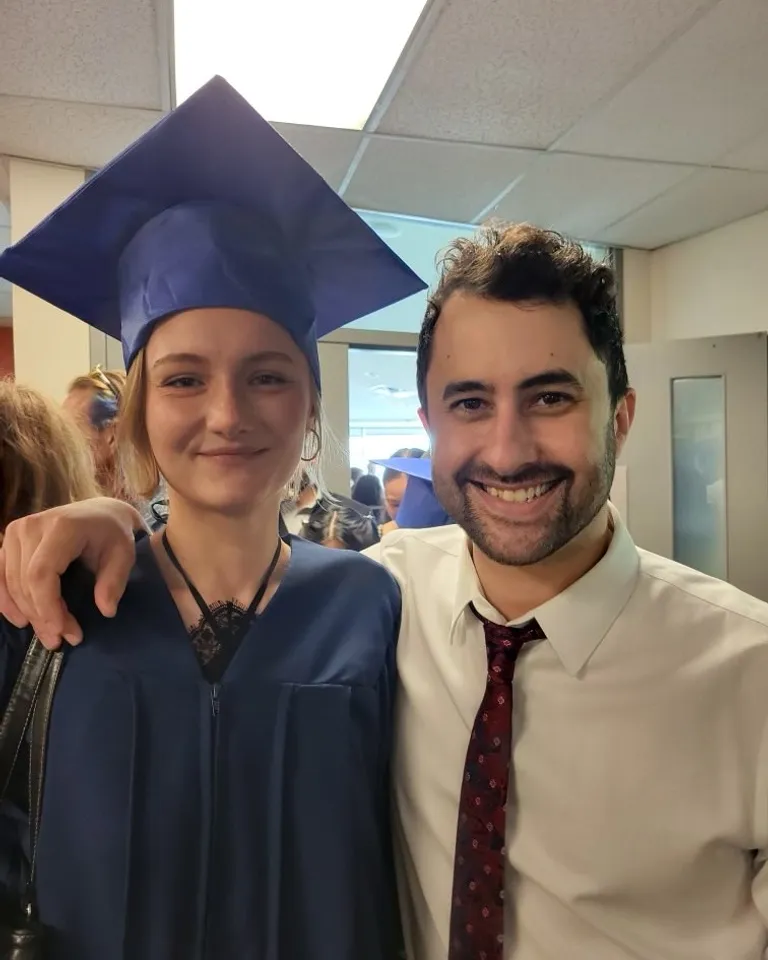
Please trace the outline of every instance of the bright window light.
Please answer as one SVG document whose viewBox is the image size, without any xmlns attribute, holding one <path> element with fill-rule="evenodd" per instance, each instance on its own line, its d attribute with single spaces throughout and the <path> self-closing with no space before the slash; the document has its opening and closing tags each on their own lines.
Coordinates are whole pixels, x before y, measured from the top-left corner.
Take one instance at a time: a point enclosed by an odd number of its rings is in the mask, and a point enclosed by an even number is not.
<svg viewBox="0 0 768 960">
<path fill-rule="evenodd" d="M 354 129 L 361 129 L 371 113 L 424 7 L 425 0 L 175 0 L 175 57 L 177 102 L 183 101 L 216 74 L 223 76 L 269 121 Z"/>
</svg>

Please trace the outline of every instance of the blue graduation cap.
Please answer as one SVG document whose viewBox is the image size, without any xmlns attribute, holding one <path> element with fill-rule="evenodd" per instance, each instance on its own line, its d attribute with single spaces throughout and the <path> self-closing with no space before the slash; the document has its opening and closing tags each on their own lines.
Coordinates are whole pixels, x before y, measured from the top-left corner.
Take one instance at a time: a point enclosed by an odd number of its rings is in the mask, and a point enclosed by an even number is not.
<svg viewBox="0 0 768 960">
<path fill-rule="evenodd" d="M 420 528 L 435 527 L 454 523 L 441 506 L 435 495 L 431 477 L 431 460 L 427 458 L 405 457 L 398 457 L 373 462 L 384 467 L 407 475 L 408 479 L 405 491 L 397 511 L 396 523 L 399 528 Z"/>
<path fill-rule="evenodd" d="M 425 289 L 426 285 L 226 81 L 217 76 L 90 179 L 23 239 L 0 254 L 1 276 L 122 342 L 126 368 L 146 342 L 156 322 L 178 311 L 206 307 L 232 307 L 262 313 L 285 328 L 303 351 L 319 384 L 317 337 Z"/>
</svg>

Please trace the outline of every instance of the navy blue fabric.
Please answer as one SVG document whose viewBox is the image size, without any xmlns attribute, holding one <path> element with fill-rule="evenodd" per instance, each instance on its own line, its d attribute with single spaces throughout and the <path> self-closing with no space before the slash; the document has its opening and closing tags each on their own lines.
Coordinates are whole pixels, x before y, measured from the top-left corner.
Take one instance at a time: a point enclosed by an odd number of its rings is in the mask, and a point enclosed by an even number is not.
<svg viewBox="0 0 768 960">
<path fill-rule="evenodd" d="M 389 824 L 389 767 L 400 596 L 386 570 L 357 554 L 326 549 L 293 537 L 290 565 L 276 594 L 246 636 L 217 689 L 204 681 L 186 630 L 155 563 L 148 537 L 137 542 L 137 562 L 116 619 L 106 621 L 91 606 L 80 614 L 86 640 L 68 655 L 53 707 L 38 859 L 38 895 L 42 920 L 54 930 L 49 960 L 392 960 L 399 946 Z M 0 667 L 13 662 L 13 631 L 6 631 L 0 650 Z M 12 859 L 7 831 L 0 830 L 0 862 Z"/>
</svg>

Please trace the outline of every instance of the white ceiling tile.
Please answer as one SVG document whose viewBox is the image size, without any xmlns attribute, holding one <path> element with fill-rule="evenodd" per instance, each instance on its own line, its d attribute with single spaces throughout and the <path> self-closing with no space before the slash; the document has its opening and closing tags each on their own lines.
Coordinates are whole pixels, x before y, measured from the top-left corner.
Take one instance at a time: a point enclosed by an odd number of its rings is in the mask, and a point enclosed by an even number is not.
<svg viewBox="0 0 768 960">
<path fill-rule="evenodd" d="M 687 178 L 695 171 L 693 167 L 558 154 L 544 154 L 490 215 L 514 221 L 528 221 L 588 240 L 595 239 L 604 228 Z"/>
<path fill-rule="evenodd" d="M 765 91 L 768 87 L 768 9 L 765 0 L 721 0 L 717 5 L 665 51 L 652 65 L 601 108 L 585 118 L 556 144 L 557 149 L 593 154 L 705 164 L 715 163 L 724 153 L 740 145 L 766 125 Z"/>
<path fill-rule="evenodd" d="M 277 123 L 275 127 L 294 149 L 335 189 L 339 188 L 358 149 L 363 136 L 357 131 Z"/>
<path fill-rule="evenodd" d="M 700 171 L 666 194 L 606 230 L 598 239 L 604 242 L 650 249 L 654 249 L 685 238 L 703 233 L 728 223 L 768 209 L 768 174 L 716 169 Z"/>
<path fill-rule="evenodd" d="M 101 166 L 149 129 L 161 116 L 160 112 L 74 103 L 66 103 L 0 96 L 0 154 L 15 156 L 70 165 L 96 168 Z"/>
<path fill-rule="evenodd" d="M 768 130 L 760 136 L 741 147 L 731 151 L 719 159 L 718 165 L 732 168 L 764 172 L 768 172 Z"/>
<path fill-rule="evenodd" d="M 546 147 L 650 57 L 669 35 L 683 28 L 710 0 L 537 0 L 450 0 L 378 127 L 381 132 L 528 147 Z"/>
<path fill-rule="evenodd" d="M 532 151 L 464 144 L 383 137 L 375 137 L 370 140 L 345 195 L 345 199 L 354 207 L 400 213 L 439 220 L 468 223 L 507 186 L 529 168 L 539 154 Z"/>
<path fill-rule="evenodd" d="M 14 0 L 2 0 L 2 32 L 0 36 L 0 94 L 122 105 L 160 109 L 162 103 L 156 3 L 165 3 L 169 0 Z"/>
</svg>

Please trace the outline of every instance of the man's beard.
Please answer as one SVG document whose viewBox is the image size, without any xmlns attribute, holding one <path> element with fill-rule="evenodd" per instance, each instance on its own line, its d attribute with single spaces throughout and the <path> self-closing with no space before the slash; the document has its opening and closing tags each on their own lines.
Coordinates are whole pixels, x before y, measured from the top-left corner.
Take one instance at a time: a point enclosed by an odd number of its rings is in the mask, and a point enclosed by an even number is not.
<svg viewBox="0 0 768 960">
<path fill-rule="evenodd" d="M 498 563 L 513 566 L 531 565 L 543 561 L 564 547 L 592 522 L 608 500 L 615 473 L 616 439 L 611 421 L 606 432 L 602 461 L 592 464 L 587 473 L 577 478 L 572 470 L 562 465 L 547 463 L 528 464 L 512 476 L 501 477 L 473 463 L 467 464 L 446 484 L 441 483 L 439 477 L 433 477 L 434 488 L 439 500 L 455 522 L 462 527 L 471 541 L 488 557 Z M 504 484 L 528 483 L 532 486 L 554 480 L 559 481 L 551 495 L 561 499 L 553 514 L 538 522 L 525 523 L 485 515 L 472 504 L 469 477 L 476 481 Z M 526 538 L 526 533 L 536 536 L 535 540 Z"/>
</svg>

